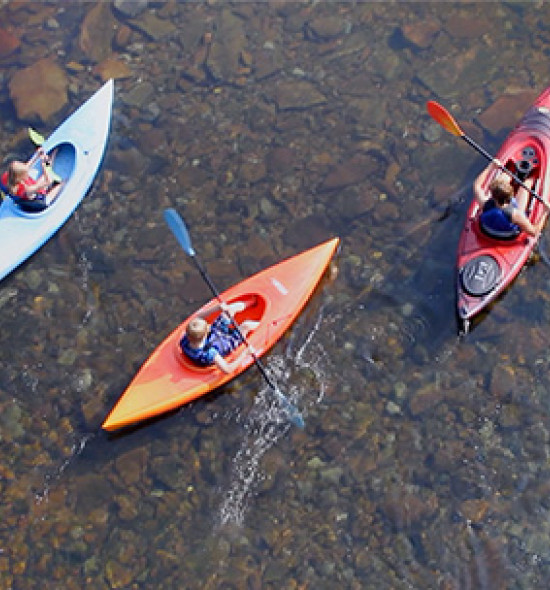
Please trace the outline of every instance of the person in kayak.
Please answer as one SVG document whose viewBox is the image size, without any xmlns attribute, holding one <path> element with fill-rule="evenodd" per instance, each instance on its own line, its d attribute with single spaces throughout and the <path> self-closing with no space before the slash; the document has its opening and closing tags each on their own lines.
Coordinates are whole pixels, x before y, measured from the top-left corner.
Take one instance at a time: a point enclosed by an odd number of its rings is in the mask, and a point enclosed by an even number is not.
<svg viewBox="0 0 550 590">
<path fill-rule="evenodd" d="M 488 194 L 482 188 L 490 174 L 494 172 L 496 168 L 501 168 L 502 164 L 495 158 L 475 180 L 473 188 L 474 196 L 482 209 L 480 217 L 480 223 L 483 228 L 494 237 L 501 237 L 505 239 L 514 237 L 523 231 L 532 236 L 538 236 L 544 222 L 544 217 L 534 226 L 525 213 L 530 195 L 529 191 L 521 185 L 515 195 L 511 177 L 503 172 L 496 175 L 489 185 Z M 526 185 L 532 188 L 534 179 L 526 179 Z"/>
<path fill-rule="evenodd" d="M 37 205 L 42 204 L 44 209 L 54 200 L 58 193 L 61 185 L 56 179 L 51 169 L 52 161 L 48 155 L 40 148 L 33 157 L 26 163 L 16 160 L 10 162 L 8 169 L 0 178 L 0 183 L 9 196 L 18 204 L 23 204 L 26 202 L 32 202 Z M 30 171 L 36 160 L 40 158 L 42 173 L 36 180 L 30 175 Z"/>
<path fill-rule="evenodd" d="M 253 354 L 252 348 L 248 347 L 234 360 L 230 362 L 226 361 L 224 357 L 228 355 L 243 342 L 238 330 L 232 324 L 232 317 L 237 313 L 242 311 L 247 307 L 241 300 L 230 304 L 222 303 L 210 309 L 200 316 L 195 317 L 188 323 L 185 333 L 180 342 L 180 346 L 184 355 L 199 365 L 204 366 L 215 365 L 226 373 L 230 373 L 239 366 L 248 354 Z M 245 337 L 258 326 L 259 322 L 251 320 L 246 320 L 239 325 L 240 333 Z M 210 326 L 204 317 L 219 310 L 222 311 Z"/>
</svg>

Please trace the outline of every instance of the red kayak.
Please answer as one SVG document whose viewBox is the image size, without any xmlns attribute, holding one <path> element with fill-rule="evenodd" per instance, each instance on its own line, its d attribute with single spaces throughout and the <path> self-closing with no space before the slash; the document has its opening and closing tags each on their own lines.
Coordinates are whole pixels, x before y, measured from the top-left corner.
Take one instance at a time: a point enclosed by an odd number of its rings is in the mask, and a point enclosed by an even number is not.
<svg viewBox="0 0 550 590">
<path fill-rule="evenodd" d="M 481 227 L 479 221 L 480 208 L 474 199 L 470 205 L 458 245 L 457 264 L 457 311 L 464 332 L 468 331 L 471 320 L 499 296 L 516 277 L 531 254 L 536 244 L 536 239 L 523 232 L 516 236 L 506 239 L 491 235 L 487 229 Z M 550 86 L 539 97 L 506 139 L 496 155 L 500 162 L 520 179 L 535 178 L 533 189 L 543 200 L 548 201 L 550 186 L 547 176 L 550 147 Z M 535 224 L 547 216 L 548 210 L 538 199 L 532 198 L 527 212 L 531 222 Z M 486 180 L 485 190 L 492 180 L 492 176 Z"/>
<path fill-rule="evenodd" d="M 157 348 L 144 364 L 105 420 L 102 427 L 110 431 L 139 422 L 176 408 L 197 398 L 228 382 L 252 364 L 253 359 L 247 356 L 233 374 L 226 374 L 215 366 L 202 367 L 183 356 L 179 344 L 187 324 L 192 318 L 213 306 L 216 300 L 212 300 L 178 326 Z M 260 325 L 246 338 L 259 357 L 272 347 L 290 326 L 308 301 L 325 272 L 339 243 L 339 238 L 334 238 L 260 272 L 222 293 L 221 299 L 229 303 L 239 300 L 247 302 L 247 308 L 235 317 L 238 324 L 247 319 L 260 321 Z M 229 362 L 241 353 L 238 348 L 227 357 Z"/>
</svg>

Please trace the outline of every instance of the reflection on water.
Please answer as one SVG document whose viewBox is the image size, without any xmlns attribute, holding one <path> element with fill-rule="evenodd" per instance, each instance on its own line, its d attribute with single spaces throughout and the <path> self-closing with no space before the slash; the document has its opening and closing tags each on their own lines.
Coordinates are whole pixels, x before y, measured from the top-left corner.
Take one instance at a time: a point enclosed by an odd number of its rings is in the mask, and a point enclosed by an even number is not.
<svg viewBox="0 0 550 590">
<path fill-rule="evenodd" d="M 157 3 L 145 2 L 79 3 L 0 2 L 0 77 L 1 147 L 6 159 L 28 155 L 27 122 L 46 132 L 111 75 L 116 78 L 113 123 L 107 154 L 93 188 L 68 223 L 30 260 L 0 284 L 0 492 L 0 586 L 7 588 L 440 588 L 547 588 L 550 558 L 548 445 L 549 441 L 548 268 L 536 258 L 467 338 L 458 339 L 454 305 L 454 259 L 470 183 L 485 163 L 472 150 L 433 123 L 423 108 L 428 98 L 441 101 L 477 141 L 493 152 L 536 94 L 548 85 L 546 3 Z M 114 436 L 98 431 L 101 421 L 147 356 L 175 325 L 209 298 L 208 290 L 166 229 L 161 211 L 175 205 L 191 228 L 196 247 L 219 289 L 336 234 L 343 237 L 336 277 L 323 283 L 290 332 L 265 360 L 281 388 L 305 415 L 305 429 L 290 427 L 271 392 L 253 368 L 221 390 L 159 420 Z M 46 69 L 59 66 L 68 86 L 67 104 L 47 121 L 18 118 L 9 82 L 44 56 Z"/>
</svg>

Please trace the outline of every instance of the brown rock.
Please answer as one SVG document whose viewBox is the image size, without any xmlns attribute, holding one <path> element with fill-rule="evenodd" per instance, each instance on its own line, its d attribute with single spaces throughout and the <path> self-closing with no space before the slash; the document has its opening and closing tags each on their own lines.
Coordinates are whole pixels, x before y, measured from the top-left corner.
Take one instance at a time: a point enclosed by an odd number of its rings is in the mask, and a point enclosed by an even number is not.
<svg viewBox="0 0 550 590">
<path fill-rule="evenodd" d="M 307 81 L 301 80 L 294 80 L 280 83 L 277 88 L 274 99 L 278 109 L 282 111 L 287 110 L 300 110 L 322 105 L 327 102 L 326 97 L 316 89 L 314 85 Z"/>
<path fill-rule="evenodd" d="M 100 77 L 104 81 L 111 79 L 120 79 L 129 78 L 132 74 L 132 72 L 128 65 L 123 61 L 113 57 L 109 57 L 95 66 L 92 71 L 93 74 Z"/>
<path fill-rule="evenodd" d="M 0 58 L 7 56 L 14 52 L 19 48 L 20 44 L 20 39 L 12 32 L 8 30 L 4 29 L 0 29 Z"/>
<path fill-rule="evenodd" d="M 105 576 L 109 583 L 110 587 L 115 589 L 128 587 L 131 583 L 134 577 L 130 569 L 113 560 L 107 562 L 105 569 Z"/>
<path fill-rule="evenodd" d="M 305 34 L 307 38 L 313 41 L 322 42 L 331 40 L 343 34 L 346 28 L 346 23 L 341 17 L 333 15 L 328 16 L 320 16 L 305 24 Z"/>
<path fill-rule="evenodd" d="M 268 172 L 275 175 L 283 174 L 289 171 L 293 170 L 296 160 L 296 155 L 292 149 L 285 147 L 276 147 L 267 154 L 265 159 Z"/>
<path fill-rule="evenodd" d="M 462 17 L 454 15 L 452 19 L 451 17 L 445 24 L 445 29 L 452 37 L 464 39 L 476 39 L 487 33 L 487 22 L 483 19 L 468 16 Z"/>
<path fill-rule="evenodd" d="M 440 31 L 442 26 L 435 20 L 429 20 L 408 24 L 402 27 L 401 31 L 406 41 L 419 48 L 424 49 L 430 47 Z"/>
<path fill-rule="evenodd" d="M 322 190 L 333 190 L 360 183 L 379 170 L 380 163 L 379 159 L 369 154 L 357 154 L 352 159 L 337 166 L 331 170 L 323 182 L 320 188 Z"/>
<path fill-rule="evenodd" d="M 145 470 L 147 458 L 147 451 L 142 448 L 138 448 L 121 455 L 116 460 L 116 469 L 125 485 L 129 486 L 137 484 L 141 479 Z"/>
<path fill-rule="evenodd" d="M 489 507 L 489 503 L 485 500 L 479 499 L 473 499 L 462 502 L 460 507 L 460 511 L 464 518 L 472 522 L 477 523 L 481 521 L 484 517 Z"/>
<path fill-rule="evenodd" d="M 114 42 L 117 48 L 122 49 L 126 48 L 130 42 L 132 35 L 132 31 L 130 27 L 125 24 L 117 29 L 115 37 Z"/>
<path fill-rule="evenodd" d="M 493 370 L 491 375 L 489 387 L 490 393 L 494 396 L 499 399 L 516 390 L 518 385 L 515 372 L 512 366 L 498 364 Z"/>
<path fill-rule="evenodd" d="M 83 21 L 80 33 L 79 42 L 80 48 L 88 58 L 94 62 L 100 62 L 108 57 L 112 50 L 112 43 L 114 36 L 114 30 L 115 20 L 111 10 L 110 3 L 101 2 L 97 2 L 87 14 Z"/>
<path fill-rule="evenodd" d="M 65 73 L 57 63 L 51 58 L 42 59 L 25 69 L 17 72 L 9 82 L 10 96 L 15 106 L 18 118 L 23 119 L 39 119 L 44 123 L 54 114 L 62 109 L 67 102 L 67 93 L 68 81 Z"/>
<path fill-rule="evenodd" d="M 419 494 L 406 493 L 402 494 L 397 494 L 393 497 L 386 499 L 380 506 L 381 510 L 396 529 L 408 528 L 417 525 L 423 520 L 434 514 L 438 506 L 438 501 L 436 496 L 432 494 L 426 498 L 422 498 Z"/>
<path fill-rule="evenodd" d="M 530 90 L 526 90 L 517 93 L 503 96 L 499 98 L 476 119 L 482 127 L 496 137 L 507 128 L 512 128 L 534 101 L 537 95 L 536 91 Z"/>
<path fill-rule="evenodd" d="M 265 177 L 266 173 L 266 167 L 263 161 L 255 159 L 251 159 L 242 163 L 240 167 L 239 172 L 240 180 L 248 184 L 253 184 L 260 181 Z"/>
<path fill-rule="evenodd" d="M 430 409 L 436 406 L 444 397 L 442 391 L 433 384 L 428 384 L 414 393 L 410 400 L 410 408 L 411 412 L 415 417 Z"/>
<path fill-rule="evenodd" d="M 299 219 L 289 225 L 284 232 L 284 242 L 290 246 L 297 249 L 303 249 L 310 247 L 327 239 L 330 234 L 330 230 L 327 226 L 327 221 L 326 216 L 322 215 L 313 214 L 307 217 Z"/>
<path fill-rule="evenodd" d="M 217 24 L 217 32 L 213 39 L 208 55 L 206 63 L 209 72 L 215 80 L 234 83 L 240 76 L 240 70 L 241 64 L 240 59 L 242 54 L 247 51 L 246 40 L 242 20 L 229 10 L 223 10 Z"/>
<path fill-rule="evenodd" d="M 159 41 L 168 37 L 174 33 L 177 29 L 171 20 L 160 18 L 154 13 L 150 11 L 144 13 L 138 18 L 132 20 L 131 24 L 136 28 L 153 40 Z"/>
</svg>

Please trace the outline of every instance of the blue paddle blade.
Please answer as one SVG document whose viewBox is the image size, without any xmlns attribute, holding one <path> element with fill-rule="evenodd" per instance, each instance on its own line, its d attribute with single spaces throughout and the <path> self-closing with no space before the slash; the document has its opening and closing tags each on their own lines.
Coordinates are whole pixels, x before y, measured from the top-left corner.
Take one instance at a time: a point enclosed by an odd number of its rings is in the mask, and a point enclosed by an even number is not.
<svg viewBox="0 0 550 590">
<path fill-rule="evenodd" d="M 289 416 L 291 422 L 297 427 L 301 429 L 305 428 L 305 423 L 301 414 L 301 413 L 294 408 L 294 413 Z"/>
<path fill-rule="evenodd" d="M 289 401 L 289 399 L 276 388 L 274 390 L 278 397 L 288 414 L 288 417 L 292 424 L 293 424 L 299 428 L 304 428 L 305 424 L 302 416 L 298 409 Z"/>
<path fill-rule="evenodd" d="M 183 220 L 176 210 L 172 208 L 168 208 L 164 210 L 164 217 L 167 224 L 183 249 L 189 256 L 193 257 L 195 256 L 195 252 L 192 246 L 190 236 Z"/>
</svg>

